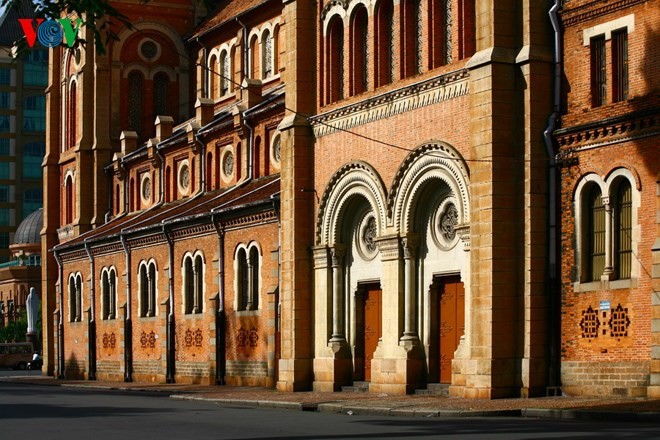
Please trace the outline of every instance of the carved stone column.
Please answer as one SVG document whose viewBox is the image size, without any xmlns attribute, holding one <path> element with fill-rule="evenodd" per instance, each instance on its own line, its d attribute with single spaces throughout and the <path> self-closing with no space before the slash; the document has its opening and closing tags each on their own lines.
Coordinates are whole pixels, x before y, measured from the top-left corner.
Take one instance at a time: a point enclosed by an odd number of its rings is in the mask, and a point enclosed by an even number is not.
<svg viewBox="0 0 660 440">
<path fill-rule="evenodd" d="M 404 299 L 405 303 L 404 314 L 404 332 L 401 341 L 418 341 L 418 335 L 416 323 L 417 310 L 416 269 L 417 252 L 419 245 L 420 239 L 417 234 L 410 234 L 402 239 L 405 271 L 404 278 Z"/>
<path fill-rule="evenodd" d="M 345 338 L 344 295 L 344 259 L 346 252 L 346 246 L 337 244 L 330 249 L 332 262 L 333 282 L 332 292 L 333 296 L 333 321 L 332 336 L 329 342 L 346 342 Z"/>
<path fill-rule="evenodd" d="M 613 247 L 612 233 L 613 225 L 613 219 L 612 217 L 613 213 L 611 204 L 608 196 L 603 196 L 602 200 L 605 210 L 605 256 L 604 271 L 601 277 L 602 281 L 609 281 L 614 273 L 612 261 Z"/>
</svg>

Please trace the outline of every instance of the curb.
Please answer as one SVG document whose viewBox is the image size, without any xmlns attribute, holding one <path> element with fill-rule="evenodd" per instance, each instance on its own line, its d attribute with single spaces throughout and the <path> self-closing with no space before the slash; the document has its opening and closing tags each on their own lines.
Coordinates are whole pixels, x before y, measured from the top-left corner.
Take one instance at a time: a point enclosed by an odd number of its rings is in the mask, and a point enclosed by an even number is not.
<svg viewBox="0 0 660 440">
<path fill-rule="evenodd" d="M 598 411 L 583 409 L 551 409 L 529 408 L 521 410 L 521 417 L 538 418 L 565 419 L 581 420 L 604 421 L 637 422 L 652 422 L 656 423 L 660 422 L 660 413 L 656 412 L 641 412 L 637 413 L 631 412 L 609 411 Z"/>
</svg>

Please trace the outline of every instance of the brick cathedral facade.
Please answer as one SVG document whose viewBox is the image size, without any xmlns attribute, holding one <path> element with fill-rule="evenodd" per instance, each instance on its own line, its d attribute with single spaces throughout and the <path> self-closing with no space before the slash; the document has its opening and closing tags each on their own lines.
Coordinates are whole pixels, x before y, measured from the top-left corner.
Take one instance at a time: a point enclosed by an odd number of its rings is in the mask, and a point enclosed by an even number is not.
<svg viewBox="0 0 660 440">
<path fill-rule="evenodd" d="M 457 396 L 485 398 L 540 395 L 561 385 L 570 393 L 651 395 L 656 374 L 653 318 L 657 244 L 657 74 L 643 51 L 653 51 L 655 0 L 618 2 L 610 7 L 599 1 L 489 2 L 468 0 L 228 1 L 207 14 L 193 1 L 165 0 L 143 4 L 115 2 L 133 24 L 102 52 L 51 49 L 43 231 L 44 350 L 47 372 L 66 378 L 270 386 L 283 390 L 335 391 L 359 382 L 373 392 L 408 393 L 431 386 Z M 621 377 L 610 382 L 609 368 Z"/>
</svg>

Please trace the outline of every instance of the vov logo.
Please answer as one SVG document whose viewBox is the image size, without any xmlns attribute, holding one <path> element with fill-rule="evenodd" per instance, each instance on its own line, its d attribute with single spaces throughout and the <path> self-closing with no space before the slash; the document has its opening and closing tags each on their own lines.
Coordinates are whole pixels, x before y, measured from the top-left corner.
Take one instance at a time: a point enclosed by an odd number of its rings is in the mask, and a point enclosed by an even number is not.
<svg viewBox="0 0 660 440">
<path fill-rule="evenodd" d="M 79 29 L 82 23 L 82 19 L 73 19 L 67 18 L 51 20 L 24 18 L 19 18 L 18 21 L 22 28 L 25 35 L 28 46 L 32 49 L 37 39 L 41 45 L 51 48 L 65 43 L 69 47 L 73 47 Z M 33 23 L 36 22 L 36 31 Z"/>
</svg>

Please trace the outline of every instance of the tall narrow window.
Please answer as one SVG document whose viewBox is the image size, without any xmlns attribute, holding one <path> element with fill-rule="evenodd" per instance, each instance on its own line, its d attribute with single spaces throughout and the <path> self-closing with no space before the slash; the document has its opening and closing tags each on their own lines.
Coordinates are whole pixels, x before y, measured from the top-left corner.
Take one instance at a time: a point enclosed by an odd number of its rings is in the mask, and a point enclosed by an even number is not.
<svg viewBox="0 0 660 440">
<path fill-rule="evenodd" d="M 148 295 L 149 286 L 147 266 L 143 264 L 140 266 L 139 273 L 139 283 L 140 313 L 140 317 L 144 317 L 148 316 L 148 311 L 149 293 Z"/>
<path fill-rule="evenodd" d="M 236 273 L 237 281 L 237 310 L 246 310 L 248 305 L 249 299 L 248 282 L 249 272 L 246 251 L 243 249 L 239 249 L 237 256 L 237 275 Z"/>
<path fill-rule="evenodd" d="M 82 321 L 82 277 L 79 273 L 76 277 L 76 294 L 75 292 L 76 300 L 76 321 Z"/>
<path fill-rule="evenodd" d="M 593 107 L 604 105 L 606 100 L 606 87 L 607 83 L 606 76 L 606 65 L 605 42 L 604 34 L 600 36 L 591 38 L 590 50 L 591 56 L 591 83 L 592 105 Z"/>
<path fill-rule="evenodd" d="M 229 93 L 229 83 L 230 85 L 229 78 L 230 74 L 229 63 L 229 59 L 225 50 L 220 55 L 220 75 L 219 79 L 220 85 L 220 96 L 224 96 Z"/>
<path fill-rule="evenodd" d="M 402 62 L 402 77 L 407 77 L 419 73 L 420 69 L 419 63 L 420 59 L 421 36 L 420 9 L 420 0 L 404 0 L 402 6 L 403 32 L 401 32 Z"/>
<path fill-rule="evenodd" d="M 70 148 L 74 147 L 77 141 L 77 87 L 75 82 L 71 83 L 68 100 L 69 102 L 68 108 L 67 129 L 67 136 L 66 134 L 67 146 Z"/>
<path fill-rule="evenodd" d="M 156 266 L 153 262 L 149 265 L 148 278 L 148 299 L 147 316 L 155 316 L 156 312 L 156 298 L 157 294 L 156 273 Z"/>
<path fill-rule="evenodd" d="M 392 0 L 381 0 L 376 16 L 376 54 L 375 73 L 376 87 L 381 86 L 392 82 L 393 78 L 393 70 L 394 66 L 393 61 L 394 54 L 393 21 L 393 7 Z"/>
<path fill-rule="evenodd" d="M 367 90 L 368 78 L 368 16 L 366 8 L 360 4 L 356 6 L 351 26 L 351 43 L 350 60 L 351 66 L 349 71 L 352 76 L 350 83 L 351 90 L 350 91 L 351 95 L 360 94 Z"/>
<path fill-rule="evenodd" d="M 343 80 L 344 76 L 343 57 L 343 43 L 344 39 L 343 32 L 343 22 L 339 16 L 335 16 L 331 21 L 329 25 L 327 39 L 327 50 L 328 58 L 327 62 L 328 70 L 328 104 L 337 101 L 343 98 Z"/>
<path fill-rule="evenodd" d="M 606 220 L 605 213 L 605 207 L 602 200 L 600 189 L 595 186 L 589 191 L 586 212 L 588 217 L 587 222 L 588 258 L 588 269 L 587 274 L 589 278 L 588 281 L 598 281 L 603 273 L 605 266 L 605 238 L 606 231 L 605 224 Z"/>
<path fill-rule="evenodd" d="M 254 79 L 259 79 L 259 52 L 258 48 L 259 44 L 258 40 L 256 36 L 254 36 L 251 41 L 250 46 L 250 77 Z"/>
<path fill-rule="evenodd" d="M 262 78 L 270 78 L 273 74 L 273 58 L 272 60 L 273 52 L 273 43 L 270 32 L 266 28 L 262 35 L 262 39 L 261 43 L 262 47 Z"/>
<path fill-rule="evenodd" d="M 141 73 L 137 71 L 133 71 L 128 76 L 128 98 L 129 102 L 128 111 L 128 124 L 129 130 L 137 132 L 139 134 L 141 127 L 142 105 L 143 78 Z"/>
<path fill-rule="evenodd" d="M 612 50 L 613 84 L 613 102 L 623 101 L 628 99 L 628 38 L 627 29 L 625 28 L 612 33 Z"/>
<path fill-rule="evenodd" d="M 197 255 L 195 258 L 193 267 L 194 277 L 193 304 L 193 313 L 202 313 L 203 309 L 204 286 L 203 277 L 204 273 L 203 266 L 203 260 L 201 255 Z"/>
<path fill-rule="evenodd" d="M 68 284 L 69 302 L 69 322 L 75 322 L 78 320 L 76 315 L 77 307 L 76 303 L 77 299 L 75 282 L 75 278 L 71 277 Z"/>
<path fill-rule="evenodd" d="M 65 179 L 65 205 L 66 203 L 65 210 L 65 224 L 70 224 L 73 222 L 74 210 L 73 203 L 74 205 L 73 188 L 73 180 L 70 176 Z"/>
<path fill-rule="evenodd" d="M 618 187 L 616 193 L 614 211 L 614 257 L 616 278 L 625 279 L 630 278 L 631 274 L 632 252 L 632 190 L 629 181 L 624 181 Z"/>
<path fill-rule="evenodd" d="M 259 307 L 259 277 L 260 261 L 258 248 L 254 245 L 250 250 L 249 258 L 250 284 L 250 291 L 249 310 L 257 310 Z"/>
<path fill-rule="evenodd" d="M 187 257 L 184 261 L 184 313 L 187 314 L 193 313 L 193 298 L 194 282 L 193 263 L 191 257 Z"/>
<path fill-rule="evenodd" d="M 280 61 L 279 58 L 279 36 L 280 30 L 279 26 L 274 27 L 273 40 L 273 72 L 275 75 L 278 74 Z"/>
<path fill-rule="evenodd" d="M 213 99 L 217 99 L 219 95 L 219 87 L 218 87 L 220 80 L 217 57 L 214 55 L 209 58 L 208 84 L 208 94 L 209 98 Z"/>
<path fill-rule="evenodd" d="M 168 108 L 168 98 L 169 78 L 166 73 L 161 72 L 156 74 L 154 78 L 154 112 L 156 116 L 161 115 L 170 115 Z"/>
</svg>

